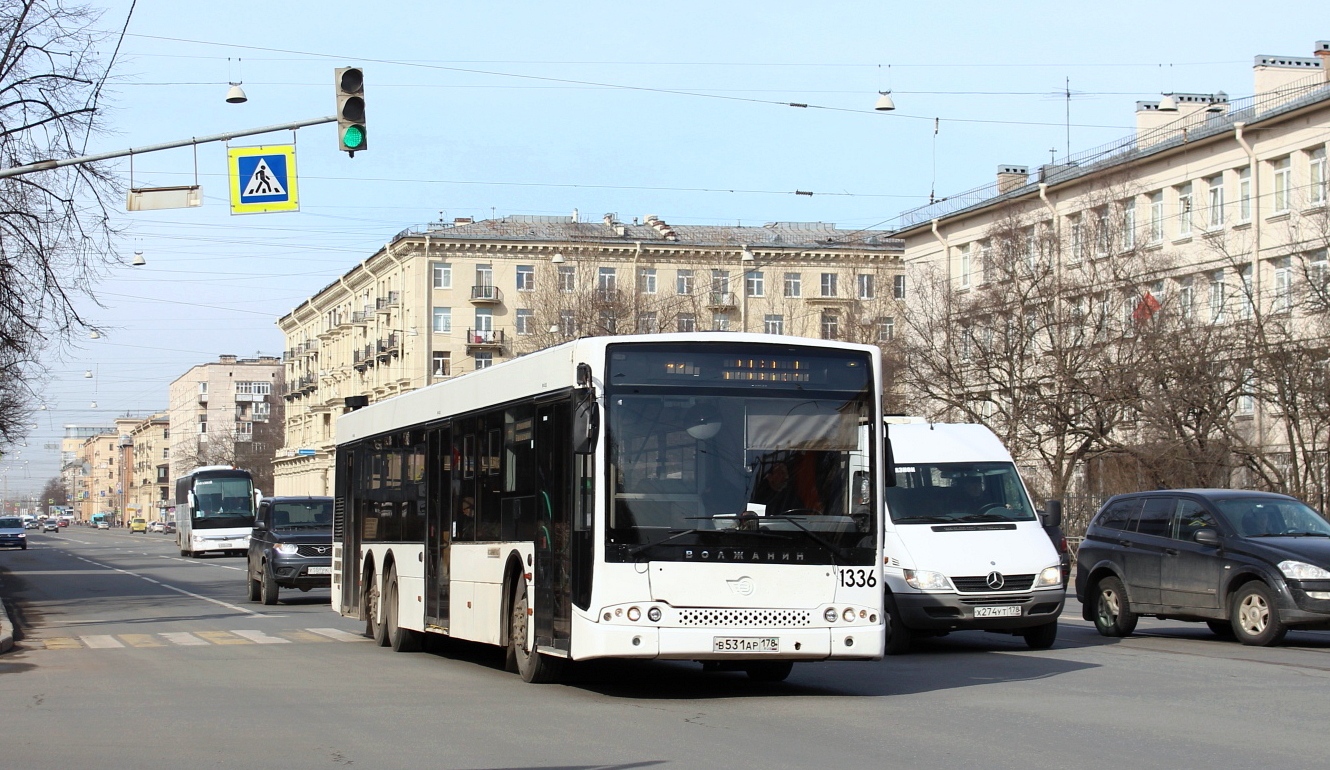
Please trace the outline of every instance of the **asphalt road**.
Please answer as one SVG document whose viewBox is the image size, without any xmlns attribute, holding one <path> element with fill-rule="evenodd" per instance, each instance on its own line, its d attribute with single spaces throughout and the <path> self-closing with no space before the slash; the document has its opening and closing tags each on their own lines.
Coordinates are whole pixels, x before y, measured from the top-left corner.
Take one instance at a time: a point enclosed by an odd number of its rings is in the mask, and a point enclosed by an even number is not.
<svg viewBox="0 0 1330 770">
<path fill-rule="evenodd" d="M 282 603 L 271 608 L 245 601 L 242 558 L 180 559 L 170 537 L 73 528 L 58 535 L 33 535 L 28 551 L 0 551 L 0 590 L 18 627 L 16 648 L 0 658 L 0 768 L 20 770 L 51 768 L 558 768 L 719 767 L 786 768 L 1325 767 L 1330 748 L 1323 712 L 1330 676 L 1330 633 L 1293 633 L 1281 648 L 1257 649 L 1217 640 L 1201 625 L 1143 621 L 1136 636 L 1118 641 L 1099 638 L 1072 602 L 1053 650 L 1032 653 L 1013 637 L 967 632 L 925 642 L 911 655 L 877 662 L 799 665 L 785 684 L 758 684 L 737 673 L 706 674 L 692 664 L 606 662 L 580 665 L 572 684 L 533 686 L 502 670 L 502 655 L 490 648 L 457 643 L 434 644 L 425 654 L 395 654 L 359 637 L 360 624 L 330 611 L 327 591 L 283 592 Z"/>
</svg>

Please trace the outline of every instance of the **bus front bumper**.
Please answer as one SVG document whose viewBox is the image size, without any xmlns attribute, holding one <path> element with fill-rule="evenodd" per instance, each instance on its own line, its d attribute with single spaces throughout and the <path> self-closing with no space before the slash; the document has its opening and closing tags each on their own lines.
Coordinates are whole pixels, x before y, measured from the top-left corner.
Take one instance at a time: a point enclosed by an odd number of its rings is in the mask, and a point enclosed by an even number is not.
<svg viewBox="0 0 1330 770">
<path fill-rule="evenodd" d="M 783 660 L 876 659 L 884 655 L 885 629 L 881 624 L 849 625 L 839 628 L 688 628 L 655 626 L 646 623 L 631 625 L 597 622 L 574 615 L 572 640 L 574 659 L 611 658 L 640 658 L 670 660 Z"/>
</svg>

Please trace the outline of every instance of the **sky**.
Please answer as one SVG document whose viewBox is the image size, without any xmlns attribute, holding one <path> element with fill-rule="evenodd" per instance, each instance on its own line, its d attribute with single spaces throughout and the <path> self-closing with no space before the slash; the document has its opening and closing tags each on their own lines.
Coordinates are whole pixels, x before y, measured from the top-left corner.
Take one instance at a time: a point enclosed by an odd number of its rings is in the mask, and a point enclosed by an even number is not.
<svg viewBox="0 0 1330 770">
<path fill-rule="evenodd" d="M 326 116 L 334 113 L 333 68 L 352 64 L 365 68 L 368 149 L 351 158 L 339 151 L 333 125 L 296 131 L 300 212 L 240 216 L 228 213 L 224 144 L 186 148 L 140 156 L 113 164 L 125 186 L 203 185 L 202 208 L 121 214 L 116 261 L 79 309 L 100 334 L 46 352 L 47 381 L 30 436 L 0 460 L 8 493 L 34 493 L 59 470 L 59 438 L 65 424 L 108 425 L 119 415 L 165 410 L 169 382 L 221 354 L 282 354 L 283 340 L 274 321 L 408 228 L 456 218 L 520 214 L 642 217 L 652 213 L 671 223 L 759 225 L 771 221 L 824 221 L 852 228 L 891 228 L 901 211 L 993 181 L 998 164 L 1037 165 L 1126 136 L 1134 130 L 1134 104 L 1170 91 L 1250 95 L 1254 55 L 1307 56 L 1330 32 L 1303 23 L 1325 16 L 1323 3 L 1288 1 L 1255 13 L 1249 4 L 1076 3 L 692 2 L 637 4 L 584 0 L 578 3 L 300 0 L 212 3 L 136 0 L 109 90 L 108 133 L 91 141 L 88 152 L 102 152 Z M 131 0 L 89 0 L 101 11 L 109 55 L 130 10 Z M 290 143 L 291 131 L 233 140 L 233 146 Z M 229 82 L 243 82 L 247 104 L 224 103 Z M 890 89 L 898 110 L 874 112 L 877 91 Z M 147 265 L 130 266 L 134 252 L 142 252 Z"/>
</svg>

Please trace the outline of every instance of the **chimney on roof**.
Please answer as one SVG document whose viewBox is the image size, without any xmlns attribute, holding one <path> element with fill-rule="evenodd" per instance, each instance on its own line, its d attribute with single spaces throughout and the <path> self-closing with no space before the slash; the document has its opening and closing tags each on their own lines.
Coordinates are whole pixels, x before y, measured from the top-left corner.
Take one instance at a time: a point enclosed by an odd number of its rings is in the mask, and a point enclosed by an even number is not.
<svg viewBox="0 0 1330 770">
<path fill-rule="evenodd" d="M 1319 71 L 1324 78 L 1327 60 L 1322 57 L 1299 57 L 1259 55 L 1254 58 L 1254 89 L 1257 96 L 1281 90 Z"/>
<path fill-rule="evenodd" d="M 679 239 L 675 231 L 665 222 L 655 215 L 649 215 L 647 219 L 647 224 L 657 231 L 661 236 L 668 240 L 674 241 L 678 241 Z"/>
<path fill-rule="evenodd" d="M 573 208 L 572 215 L 571 219 L 573 223 L 579 223 L 579 211 L 577 208 Z"/>
<path fill-rule="evenodd" d="M 603 218 L 604 225 L 611 226 L 616 222 L 617 216 L 613 213 L 606 213 Z"/>
<path fill-rule="evenodd" d="M 219 356 L 219 362 L 223 364 L 235 364 L 237 361 L 237 356 L 233 354 L 223 354 Z"/>
<path fill-rule="evenodd" d="M 1326 82 L 1330 82 L 1330 40 L 1316 41 L 1314 54 L 1321 63 L 1323 78 Z"/>
<path fill-rule="evenodd" d="M 1024 186 L 1027 182 L 1029 174 L 1028 167 L 1015 165 L 1000 165 L 997 170 L 997 182 L 999 195 Z"/>
<path fill-rule="evenodd" d="M 453 225 L 456 226 L 471 224 L 475 221 L 470 217 L 456 217 L 453 221 Z"/>
</svg>

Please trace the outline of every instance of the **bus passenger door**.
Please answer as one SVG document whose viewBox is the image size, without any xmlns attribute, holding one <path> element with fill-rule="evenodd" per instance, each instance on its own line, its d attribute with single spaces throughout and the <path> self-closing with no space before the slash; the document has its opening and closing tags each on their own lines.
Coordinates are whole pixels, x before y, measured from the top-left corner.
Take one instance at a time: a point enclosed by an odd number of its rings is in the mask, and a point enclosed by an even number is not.
<svg viewBox="0 0 1330 770">
<path fill-rule="evenodd" d="M 427 465 L 426 555 L 425 573 L 426 621 L 448 630 L 449 604 L 449 575 L 451 531 L 451 484 L 453 465 L 453 455 L 449 427 L 431 429 L 428 434 Z"/>
<path fill-rule="evenodd" d="M 568 651 L 571 622 L 570 541 L 570 521 L 571 475 L 569 464 L 569 403 L 564 401 L 538 406 L 536 416 L 536 509 L 534 583 L 535 587 L 534 608 L 535 645 Z"/>
</svg>

